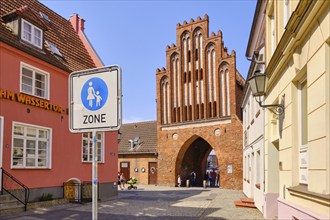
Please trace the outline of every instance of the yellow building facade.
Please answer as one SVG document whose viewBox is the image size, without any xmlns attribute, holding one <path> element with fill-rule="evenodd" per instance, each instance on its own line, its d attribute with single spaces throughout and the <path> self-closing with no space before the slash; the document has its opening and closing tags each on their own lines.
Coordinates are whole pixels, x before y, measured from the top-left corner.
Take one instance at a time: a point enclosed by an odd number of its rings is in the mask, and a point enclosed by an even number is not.
<svg viewBox="0 0 330 220">
<path fill-rule="evenodd" d="M 274 114 L 270 111 L 265 111 L 265 180 L 265 192 L 277 196 L 278 219 L 330 219 L 330 88 L 330 0 L 303 0 L 297 1 L 283 0 L 267 0 L 265 12 L 266 26 L 266 74 L 268 79 L 264 104 L 284 104 L 285 112 L 281 115 Z"/>
</svg>

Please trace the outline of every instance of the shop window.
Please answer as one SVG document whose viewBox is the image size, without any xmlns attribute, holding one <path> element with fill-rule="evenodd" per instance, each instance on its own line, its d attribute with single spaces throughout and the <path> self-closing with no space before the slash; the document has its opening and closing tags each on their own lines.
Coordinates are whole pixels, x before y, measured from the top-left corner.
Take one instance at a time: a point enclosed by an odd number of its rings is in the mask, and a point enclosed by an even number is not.
<svg viewBox="0 0 330 220">
<path fill-rule="evenodd" d="M 51 158 L 50 159 L 51 145 L 51 129 L 49 128 L 38 127 L 30 125 L 23 124 L 17 123 L 13 123 L 12 159 L 12 168 L 50 168 L 50 164 Z"/>
<path fill-rule="evenodd" d="M 27 93 L 28 94 L 46 99 L 49 99 L 49 74 L 26 64 L 22 64 L 21 67 L 21 92 Z"/>
<path fill-rule="evenodd" d="M 85 162 L 91 162 L 93 161 L 92 152 L 92 147 L 93 141 L 92 132 L 86 132 L 82 134 L 82 161 Z M 97 132 L 96 143 L 95 142 L 96 146 L 97 161 L 103 163 L 104 161 L 104 133 L 102 132 Z"/>
<path fill-rule="evenodd" d="M 43 31 L 39 28 L 35 26 L 29 22 L 23 19 L 22 18 L 21 29 L 21 39 L 41 49 L 42 49 L 43 39 Z"/>
</svg>

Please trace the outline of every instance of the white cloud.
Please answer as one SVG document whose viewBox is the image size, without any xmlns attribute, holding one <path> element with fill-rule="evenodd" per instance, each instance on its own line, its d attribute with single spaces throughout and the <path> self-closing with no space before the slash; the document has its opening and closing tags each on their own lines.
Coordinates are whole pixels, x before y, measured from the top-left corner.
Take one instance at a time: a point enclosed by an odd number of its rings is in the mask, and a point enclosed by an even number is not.
<svg viewBox="0 0 330 220">
<path fill-rule="evenodd" d="M 146 121 L 142 119 L 143 118 L 132 116 L 134 117 L 124 118 L 123 117 L 123 122 L 121 123 L 125 124 L 130 123 L 139 122 Z"/>
</svg>

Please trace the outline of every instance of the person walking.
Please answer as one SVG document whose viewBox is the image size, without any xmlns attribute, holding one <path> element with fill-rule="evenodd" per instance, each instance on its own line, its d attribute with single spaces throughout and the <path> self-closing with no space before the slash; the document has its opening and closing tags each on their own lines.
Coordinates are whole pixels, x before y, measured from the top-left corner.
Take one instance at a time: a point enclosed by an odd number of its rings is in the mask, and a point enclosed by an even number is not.
<svg viewBox="0 0 330 220">
<path fill-rule="evenodd" d="M 211 173 L 212 182 L 211 183 L 212 186 L 215 187 L 216 178 L 216 174 L 214 170 L 212 170 Z"/>
<path fill-rule="evenodd" d="M 177 178 L 177 183 L 178 187 L 181 187 L 181 176 L 179 174 Z"/>
<path fill-rule="evenodd" d="M 118 180 L 117 184 L 120 189 L 122 190 L 121 177 L 121 175 L 119 171 L 118 173 Z"/>
<path fill-rule="evenodd" d="M 191 184 L 192 186 L 196 186 L 196 174 L 194 170 L 193 170 L 190 175 L 191 175 Z"/>
<path fill-rule="evenodd" d="M 124 175 L 124 173 L 121 173 L 120 177 L 121 187 L 122 190 L 125 189 L 125 183 L 126 179 Z"/>
</svg>

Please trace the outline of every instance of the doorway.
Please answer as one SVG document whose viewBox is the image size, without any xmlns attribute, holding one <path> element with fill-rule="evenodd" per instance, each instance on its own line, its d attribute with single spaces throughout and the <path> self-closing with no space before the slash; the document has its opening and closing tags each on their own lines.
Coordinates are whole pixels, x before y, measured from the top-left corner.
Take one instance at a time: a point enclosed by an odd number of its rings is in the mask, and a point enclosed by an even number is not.
<svg viewBox="0 0 330 220">
<path fill-rule="evenodd" d="M 120 173 L 123 173 L 125 178 L 126 178 L 127 181 L 130 177 L 130 163 L 128 162 L 120 162 Z"/>
<path fill-rule="evenodd" d="M 188 142 L 192 141 L 190 145 L 186 147 L 182 147 L 179 153 L 176 163 L 176 178 L 179 174 L 182 182 L 182 186 L 186 186 L 189 182 L 190 186 L 203 187 L 203 181 L 207 175 L 208 159 L 210 153 L 213 149 L 209 143 L 200 137 L 194 137 L 193 136 L 194 140 L 188 140 Z M 196 177 L 195 181 L 191 181 L 191 173 L 194 172 Z M 218 160 L 214 153 L 215 160 L 219 161 Z M 219 163 L 214 163 L 217 164 Z"/>
<path fill-rule="evenodd" d="M 149 176 L 148 180 L 148 184 L 158 185 L 157 184 L 157 163 L 155 162 L 149 162 L 148 176 Z"/>
</svg>

